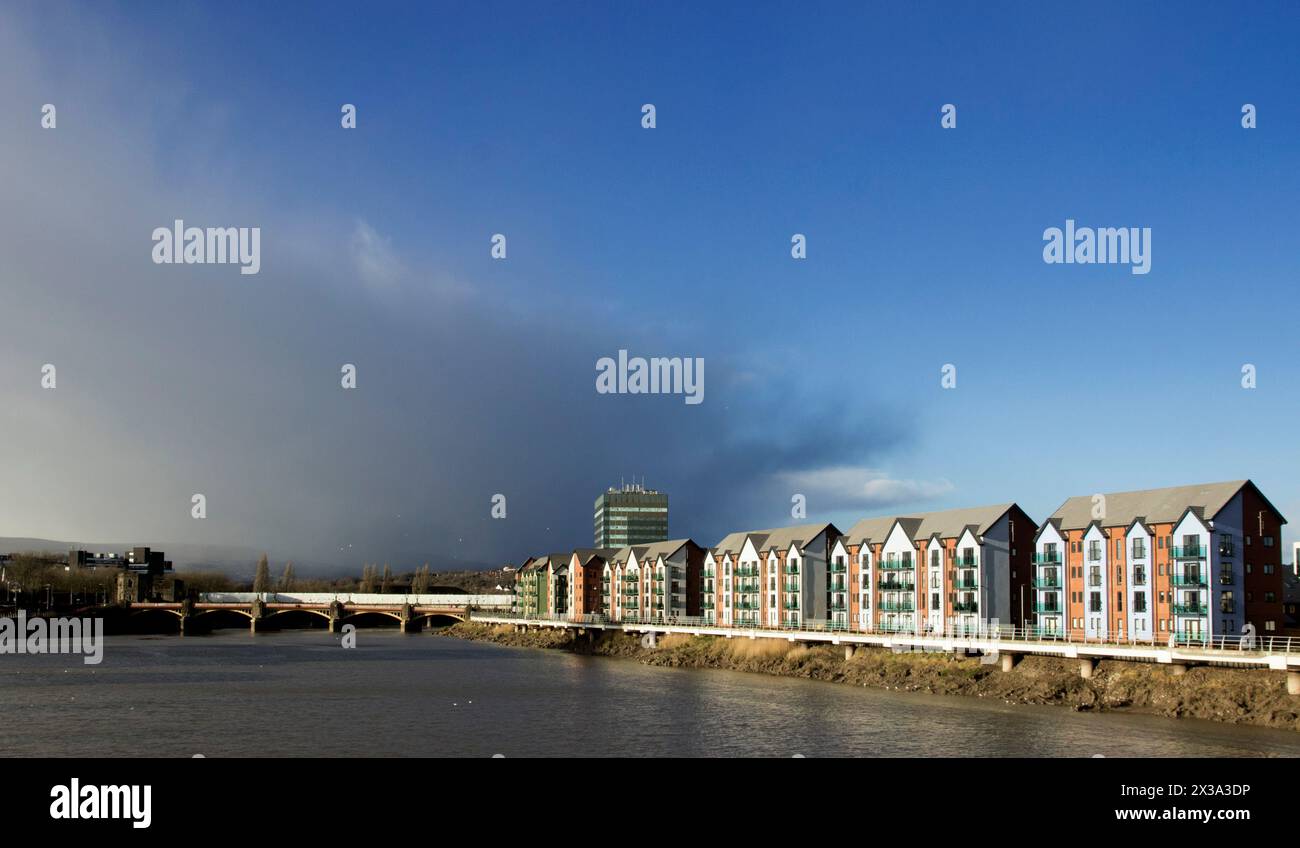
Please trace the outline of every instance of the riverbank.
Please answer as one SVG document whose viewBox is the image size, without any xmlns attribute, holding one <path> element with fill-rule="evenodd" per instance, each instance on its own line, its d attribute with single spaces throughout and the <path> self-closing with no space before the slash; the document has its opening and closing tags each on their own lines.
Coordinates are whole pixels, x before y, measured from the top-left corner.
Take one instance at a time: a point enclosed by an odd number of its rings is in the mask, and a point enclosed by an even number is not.
<svg viewBox="0 0 1300 848">
<path fill-rule="evenodd" d="M 511 626 L 465 622 L 438 631 L 446 636 L 518 647 L 557 649 L 588 655 L 628 659 L 655 666 L 731 670 L 796 677 L 900 691 L 993 698 L 1009 703 L 1065 706 L 1077 711 L 1129 711 L 1175 718 L 1193 718 L 1300 731 L 1300 699 L 1287 694 L 1284 673 L 1196 666 L 1178 677 L 1166 666 L 1118 661 L 1101 661 L 1091 679 L 1080 678 L 1076 662 L 1054 657 L 1026 656 L 1008 673 L 977 659 L 930 653 L 897 653 L 884 649 L 860 648 L 852 659 L 844 659 L 842 647 L 805 646 L 778 639 L 732 639 L 704 636 L 671 635 L 659 638 L 657 648 L 644 648 L 637 637 L 620 632 L 593 631 L 594 642 L 557 628 L 517 633 Z"/>
</svg>

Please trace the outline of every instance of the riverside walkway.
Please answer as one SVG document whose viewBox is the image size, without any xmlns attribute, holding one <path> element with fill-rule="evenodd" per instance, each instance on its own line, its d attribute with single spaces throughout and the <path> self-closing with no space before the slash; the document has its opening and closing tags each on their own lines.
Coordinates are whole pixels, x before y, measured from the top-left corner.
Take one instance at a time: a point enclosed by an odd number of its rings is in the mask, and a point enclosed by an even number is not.
<svg viewBox="0 0 1300 848">
<path fill-rule="evenodd" d="M 976 632 L 926 633 L 835 629 L 815 624 L 800 627 L 722 626 L 702 618 L 680 618 L 661 621 L 610 621 L 599 615 L 525 617 L 515 613 L 476 611 L 469 616 L 473 622 L 513 626 L 523 629 L 561 628 L 583 635 L 605 630 L 644 634 L 648 648 L 656 646 L 658 635 L 677 634 L 755 639 L 783 639 L 794 643 L 842 645 L 847 660 L 860 647 L 884 648 L 897 651 L 980 652 L 988 662 L 999 662 L 1003 671 L 1010 671 L 1020 658 L 1029 654 L 1078 659 L 1081 677 L 1091 678 L 1099 660 L 1118 660 L 1169 665 L 1175 674 L 1184 674 L 1189 666 L 1208 665 L 1286 672 L 1288 693 L 1300 696 L 1300 637 L 1222 637 L 1168 642 L 1094 639 L 1040 633 L 1036 629 L 993 625 Z"/>
</svg>

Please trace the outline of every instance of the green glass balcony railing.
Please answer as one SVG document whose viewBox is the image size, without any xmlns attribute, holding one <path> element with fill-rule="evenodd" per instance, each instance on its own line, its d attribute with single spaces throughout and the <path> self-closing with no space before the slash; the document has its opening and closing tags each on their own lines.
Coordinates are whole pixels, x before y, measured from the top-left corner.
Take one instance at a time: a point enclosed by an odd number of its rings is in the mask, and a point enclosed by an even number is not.
<svg viewBox="0 0 1300 848">
<path fill-rule="evenodd" d="M 913 591 L 916 583 L 912 580 L 907 580 L 891 578 L 891 579 L 882 580 L 878 585 L 879 590 L 884 591 Z"/>
<path fill-rule="evenodd" d="M 1175 546 L 1170 549 L 1172 557 L 1176 559 L 1204 559 L 1207 552 L 1207 548 L 1199 546 Z"/>
<path fill-rule="evenodd" d="M 894 571 L 913 570 L 914 566 L 911 560 L 884 560 L 877 565 L 882 571 Z"/>
<path fill-rule="evenodd" d="M 1061 564 L 1061 551 L 1054 551 L 1048 552 L 1035 553 L 1033 556 L 1033 563 L 1037 565 Z"/>
<path fill-rule="evenodd" d="M 1034 583 L 1035 588 L 1044 589 L 1058 588 L 1062 585 L 1060 575 L 1035 578 Z"/>
<path fill-rule="evenodd" d="M 974 601 L 960 601 L 958 602 L 954 602 L 953 607 L 954 612 L 961 613 L 973 613 L 978 611 L 978 602 Z"/>
<path fill-rule="evenodd" d="M 1036 613 L 1061 613 L 1062 611 L 1060 603 L 1039 603 L 1034 605 L 1034 609 Z"/>
<path fill-rule="evenodd" d="M 893 612 L 911 612 L 915 610 L 915 601 L 881 601 L 878 606 L 879 610 Z"/>
<path fill-rule="evenodd" d="M 978 579 L 974 577 L 958 577 L 953 582 L 955 588 L 964 589 L 973 589 L 978 588 Z"/>
<path fill-rule="evenodd" d="M 1201 616 L 1206 614 L 1208 610 L 1208 604 L 1173 604 L 1173 613 L 1176 615 L 1192 615 Z"/>
<path fill-rule="evenodd" d="M 1180 587 L 1205 587 L 1207 584 L 1207 575 L 1195 573 L 1181 574 L 1183 575 L 1175 574 L 1172 577 L 1172 585 Z"/>
</svg>

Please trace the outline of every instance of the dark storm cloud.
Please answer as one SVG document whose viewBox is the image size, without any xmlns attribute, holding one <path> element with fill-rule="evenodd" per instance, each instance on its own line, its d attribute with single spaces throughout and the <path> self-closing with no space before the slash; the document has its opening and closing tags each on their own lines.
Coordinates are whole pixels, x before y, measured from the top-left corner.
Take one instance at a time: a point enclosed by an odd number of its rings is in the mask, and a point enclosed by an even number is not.
<svg viewBox="0 0 1300 848">
<path fill-rule="evenodd" d="M 161 180 L 148 113 L 123 107 L 134 102 L 168 103 L 178 95 L 149 76 L 99 73 L 91 64 L 54 85 L 61 112 L 57 131 L 36 130 L 36 109 L 50 87 L 34 48 L 10 29 L 0 33 L 0 111 L 7 116 L 0 172 L 6 191 L 0 220 L 0 389 L 2 396 L 0 535 L 250 547 L 323 567 L 389 560 L 397 566 L 493 563 L 591 542 L 591 505 L 598 492 L 629 474 L 670 493 L 672 532 L 709 544 L 733 528 L 789 522 L 791 480 L 830 467 L 865 468 L 905 440 L 897 429 L 867 414 L 868 393 L 847 383 L 842 396 L 810 394 L 798 369 L 773 363 L 750 329 L 699 318 L 610 314 L 600 303 L 508 302 L 484 285 L 454 278 L 346 210 L 282 210 L 225 171 L 206 180 L 207 161 L 196 153 L 186 181 Z M 236 267 L 154 265 L 149 233 L 177 218 L 198 226 L 259 226 L 262 233 L 261 272 L 242 277 Z M 680 396 L 597 395 L 596 360 L 625 348 L 635 355 L 704 357 L 705 403 L 688 406 Z M 359 387 L 345 392 L 338 381 L 345 362 L 357 365 Z M 58 389 L 39 388 L 40 367 L 57 365 Z M 189 517 L 193 493 L 207 496 L 208 518 Z M 508 518 L 490 518 L 491 497 L 506 495 Z"/>
</svg>

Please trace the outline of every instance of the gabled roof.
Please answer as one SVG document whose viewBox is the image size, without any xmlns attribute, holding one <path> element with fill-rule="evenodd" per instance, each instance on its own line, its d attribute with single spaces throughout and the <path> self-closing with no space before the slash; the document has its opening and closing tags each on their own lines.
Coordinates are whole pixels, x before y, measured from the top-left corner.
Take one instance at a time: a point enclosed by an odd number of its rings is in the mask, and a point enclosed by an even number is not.
<svg viewBox="0 0 1300 848">
<path fill-rule="evenodd" d="M 1105 494 L 1105 517 L 1101 522 L 1106 526 L 1130 526 L 1135 519 L 1142 516 L 1147 524 L 1162 523 L 1177 523 L 1191 506 L 1201 508 L 1201 516 L 1215 517 L 1246 485 L 1258 490 L 1250 480 L 1235 480 L 1221 482 Z M 1068 530 L 1082 530 L 1093 521 L 1093 494 L 1068 498 L 1049 520 L 1057 520 L 1059 527 Z"/>
<path fill-rule="evenodd" d="M 655 561 L 661 556 L 666 559 L 671 557 L 686 545 L 696 545 L 690 538 L 681 539 L 658 542 L 636 547 L 638 562 Z"/>
<path fill-rule="evenodd" d="M 573 551 L 573 556 L 577 557 L 579 563 L 585 566 L 590 563 L 592 559 L 599 558 L 603 560 L 608 560 L 620 550 L 616 548 L 595 549 L 580 548 Z"/>
<path fill-rule="evenodd" d="M 832 523 L 816 523 L 787 527 L 748 531 L 729 534 L 712 549 L 717 559 L 729 552 L 739 552 L 746 539 L 752 542 L 756 551 L 762 554 L 774 549 L 784 551 L 792 547 L 801 548 L 828 528 L 834 536 L 840 533 Z"/>
<path fill-rule="evenodd" d="M 992 505 L 903 515 L 881 516 L 863 519 L 855 523 L 848 531 L 848 544 L 860 545 L 865 542 L 883 543 L 896 522 L 901 524 L 909 539 L 916 541 L 925 541 L 934 536 L 942 538 L 958 538 L 969 526 L 977 535 L 981 535 L 1017 505 L 1013 502 Z"/>
<path fill-rule="evenodd" d="M 743 546 L 745 539 L 748 534 L 745 532 L 735 532 L 727 535 L 712 549 L 716 558 L 720 559 L 728 553 L 738 553 Z"/>
</svg>

